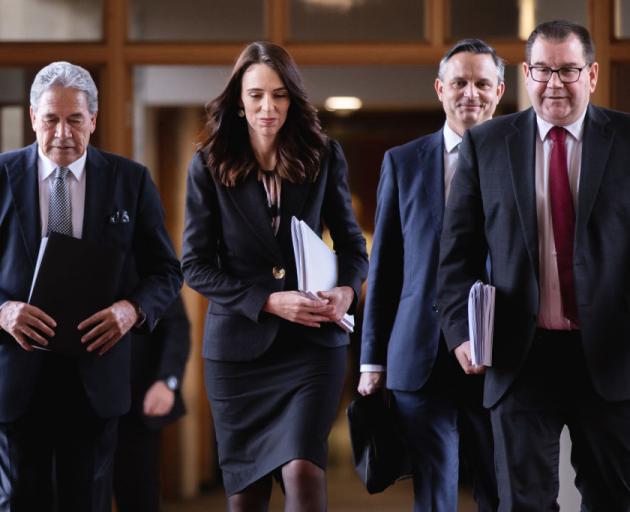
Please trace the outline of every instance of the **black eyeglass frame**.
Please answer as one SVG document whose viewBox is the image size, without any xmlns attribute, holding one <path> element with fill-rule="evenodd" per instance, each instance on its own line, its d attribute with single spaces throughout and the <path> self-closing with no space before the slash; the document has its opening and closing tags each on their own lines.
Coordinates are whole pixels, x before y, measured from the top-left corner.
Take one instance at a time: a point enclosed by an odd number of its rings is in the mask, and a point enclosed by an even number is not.
<svg viewBox="0 0 630 512">
<path fill-rule="evenodd" d="M 535 66 L 531 64 L 527 64 L 529 73 L 531 77 L 535 82 L 542 83 L 548 83 L 552 77 L 555 72 L 558 76 L 559 80 L 564 84 L 568 84 L 577 82 L 580 79 L 581 73 L 584 69 L 591 66 L 591 64 L 586 64 L 579 68 L 577 67 L 565 66 L 555 69 L 548 66 Z M 532 70 L 549 70 L 550 72 L 549 78 L 545 80 L 540 80 L 535 78 Z M 578 71 L 577 78 L 574 80 L 568 81 L 563 79 L 560 73 L 562 71 Z"/>
</svg>

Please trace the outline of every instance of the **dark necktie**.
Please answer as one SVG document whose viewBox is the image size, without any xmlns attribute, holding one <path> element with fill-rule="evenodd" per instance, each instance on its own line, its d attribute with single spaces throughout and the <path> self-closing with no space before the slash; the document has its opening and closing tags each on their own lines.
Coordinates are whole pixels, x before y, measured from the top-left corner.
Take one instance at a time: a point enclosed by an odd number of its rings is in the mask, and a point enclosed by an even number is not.
<svg viewBox="0 0 630 512">
<path fill-rule="evenodd" d="M 65 235 L 72 236 L 72 224 L 70 195 L 66 178 L 69 172 L 68 168 L 59 167 L 55 170 L 49 203 L 48 226 L 48 232 L 54 231 Z"/>
<path fill-rule="evenodd" d="M 565 141 L 566 137 L 566 129 L 555 126 L 549 131 L 549 136 L 552 141 L 549 169 L 549 194 L 551 207 L 552 221 L 561 294 L 564 316 L 577 325 L 578 321 L 578 313 L 575 295 L 573 272 L 573 245 L 575 226 L 575 213 L 568 176 L 567 154 Z"/>
</svg>

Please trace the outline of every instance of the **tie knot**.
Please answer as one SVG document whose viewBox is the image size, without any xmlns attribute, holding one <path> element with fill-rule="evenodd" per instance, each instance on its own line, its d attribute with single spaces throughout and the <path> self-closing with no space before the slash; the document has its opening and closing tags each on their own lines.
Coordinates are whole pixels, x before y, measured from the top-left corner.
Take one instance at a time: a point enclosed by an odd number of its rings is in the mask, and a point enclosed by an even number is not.
<svg viewBox="0 0 630 512">
<path fill-rule="evenodd" d="M 65 180 L 67 174 L 71 171 L 67 168 L 63 167 L 58 167 L 55 171 L 54 178 L 56 179 L 60 179 Z"/>
<path fill-rule="evenodd" d="M 549 132 L 549 136 L 552 141 L 555 142 L 564 143 L 566 139 L 566 131 L 564 128 L 557 126 L 553 126 Z"/>
</svg>

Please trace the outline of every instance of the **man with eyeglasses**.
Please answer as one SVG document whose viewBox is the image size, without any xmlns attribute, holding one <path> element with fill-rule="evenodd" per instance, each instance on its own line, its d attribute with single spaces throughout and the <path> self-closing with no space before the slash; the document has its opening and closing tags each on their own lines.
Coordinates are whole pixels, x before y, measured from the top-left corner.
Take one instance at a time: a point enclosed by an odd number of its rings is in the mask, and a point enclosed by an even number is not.
<svg viewBox="0 0 630 512">
<path fill-rule="evenodd" d="M 630 235 L 630 115 L 593 106 L 588 102 L 597 84 L 598 68 L 590 35 L 584 27 L 567 21 L 552 21 L 539 24 L 527 40 L 524 69 L 526 86 L 533 108 L 488 122 L 466 132 L 446 211 L 440 249 L 438 288 L 445 339 L 467 373 L 480 371 L 470 365 L 466 300 L 471 284 L 484 275 L 487 255 L 491 262 L 490 281 L 496 288 L 496 308 L 492 367 L 486 370 L 484 403 L 491 411 L 501 511 L 557 511 L 559 437 L 564 426 L 568 425 L 572 441 L 571 461 L 577 473 L 576 484 L 582 495 L 582 512 L 630 510 Z"/>
</svg>

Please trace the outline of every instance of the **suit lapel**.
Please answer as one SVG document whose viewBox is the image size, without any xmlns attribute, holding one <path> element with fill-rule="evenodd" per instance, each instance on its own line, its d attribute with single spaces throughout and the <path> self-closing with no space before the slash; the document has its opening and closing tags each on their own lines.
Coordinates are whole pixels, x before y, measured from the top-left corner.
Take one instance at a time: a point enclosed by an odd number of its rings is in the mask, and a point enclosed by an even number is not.
<svg viewBox="0 0 630 512">
<path fill-rule="evenodd" d="M 442 227 L 442 222 L 444 210 L 444 165 L 443 132 L 441 130 L 431 135 L 426 144 L 419 148 L 418 154 L 420 174 L 420 178 L 424 195 L 424 204 L 428 205 L 433 219 L 434 226 L 438 235 L 440 234 Z"/>
<path fill-rule="evenodd" d="M 39 198 L 37 159 L 37 144 L 35 143 L 26 149 L 23 158 L 17 158 L 5 166 L 13 200 L 16 209 L 28 255 L 34 265 L 38 250 L 41 237 L 41 228 Z"/>
<path fill-rule="evenodd" d="M 600 109 L 589 105 L 585 119 L 579 190 L 576 223 L 576 234 L 582 233 L 585 228 L 593 206 L 609 157 L 613 142 L 613 135 L 607 127 L 608 119 Z"/>
<path fill-rule="evenodd" d="M 312 184 L 307 182 L 300 184 L 291 183 L 285 180 L 282 184 L 281 203 L 281 222 L 290 224 L 292 216 L 294 216 L 300 219 Z"/>
<path fill-rule="evenodd" d="M 235 207 L 243 219 L 245 223 L 276 260 L 280 255 L 280 248 L 276 240 L 272 229 L 269 215 L 264 200 L 264 195 L 261 191 L 262 186 L 258 181 L 256 172 L 251 171 L 244 182 L 234 187 L 227 187 L 228 193 L 232 199 Z M 285 183 L 283 183 L 282 199 L 284 199 L 284 189 Z"/>
<path fill-rule="evenodd" d="M 117 168 L 110 165 L 100 152 L 91 146 L 88 146 L 86 165 L 86 185 L 83 228 L 82 238 L 94 241 L 100 242 L 108 217 L 114 212 L 113 196 L 113 189 L 116 179 Z"/>
<path fill-rule="evenodd" d="M 535 140 L 536 132 L 535 113 L 531 108 L 517 117 L 513 123 L 514 131 L 506 135 L 505 142 L 509 160 L 510 169 L 512 176 L 513 190 L 530 260 L 537 277 L 539 273 L 538 236 L 536 205 L 534 156 L 536 151 Z"/>
</svg>

